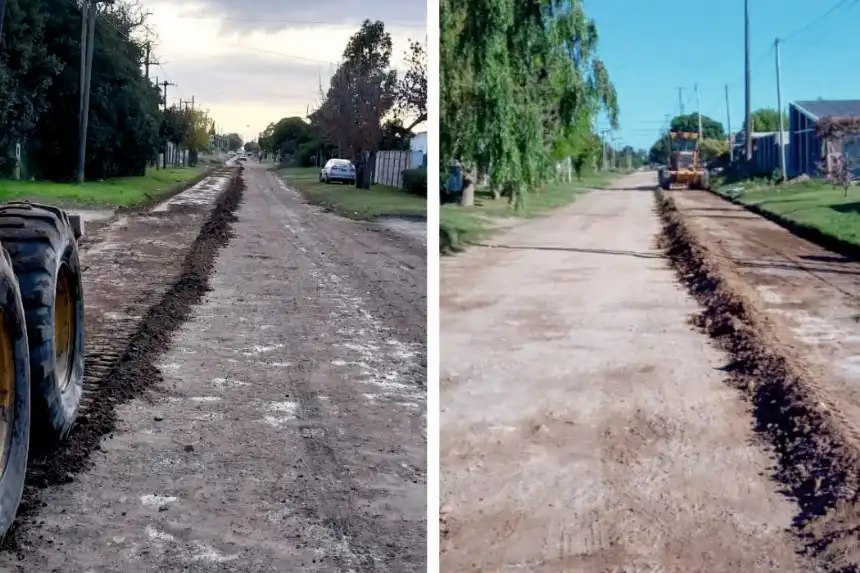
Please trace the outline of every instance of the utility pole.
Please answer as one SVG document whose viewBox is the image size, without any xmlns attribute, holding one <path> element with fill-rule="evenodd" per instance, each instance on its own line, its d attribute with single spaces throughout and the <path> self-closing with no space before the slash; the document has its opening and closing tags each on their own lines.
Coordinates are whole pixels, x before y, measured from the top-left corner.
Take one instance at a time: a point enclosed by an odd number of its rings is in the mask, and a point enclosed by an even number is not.
<svg viewBox="0 0 860 573">
<path fill-rule="evenodd" d="M 667 129 L 666 128 L 667 150 L 666 165 L 670 165 L 671 163 L 672 146 L 671 127 L 671 115 L 667 113 L 666 117 Z"/>
<path fill-rule="evenodd" d="M 684 87 L 678 87 L 677 90 L 678 90 L 679 106 L 679 114 L 683 116 L 684 114 L 684 104 L 683 95 Z"/>
<path fill-rule="evenodd" d="M 602 161 L 601 170 L 605 171 L 607 167 L 607 136 L 612 130 L 602 130 L 601 134 L 602 136 Z"/>
<path fill-rule="evenodd" d="M 87 75 L 86 70 L 86 64 L 88 19 L 89 5 L 85 0 L 81 7 L 81 28 L 80 51 L 80 70 L 79 93 L 79 131 L 83 129 L 84 107 L 84 100 L 86 88 Z"/>
<path fill-rule="evenodd" d="M 734 160 L 734 139 L 732 134 L 731 119 L 730 107 L 729 100 L 729 87 L 727 83 L 725 86 L 725 93 L 726 107 L 727 119 L 728 139 L 730 155 L 730 160 L 733 164 Z"/>
<path fill-rule="evenodd" d="M 787 174 L 786 157 L 784 137 L 784 127 L 782 101 L 781 82 L 780 40 L 776 37 L 775 42 L 776 72 L 778 109 L 779 119 L 779 132 L 780 164 L 783 182 L 787 181 Z"/>
<path fill-rule="evenodd" d="M 163 103 L 162 101 L 165 111 L 167 108 L 167 96 L 168 92 L 167 88 L 170 86 L 174 86 L 177 84 L 169 82 L 165 80 L 160 84 L 163 88 Z"/>
<path fill-rule="evenodd" d="M 163 88 L 163 103 L 165 111 L 167 110 L 167 103 L 168 87 L 177 85 L 175 83 L 171 83 L 166 80 L 160 84 Z M 163 157 L 162 159 L 163 169 L 167 169 L 168 157 L 168 148 L 166 143 L 163 152 Z"/>
<path fill-rule="evenodd" d="M 149 81 L 150 66 L 156 65 L 160 65 L 160 62 L 155 61 L 151 59 L 151 41 L 147 40 L 145 44 L 145 57 L 144 61 L 145 73 L 145 78 Z"/>
<path fill-rule="evenodd" d="M 6 0 L 0 0 L 0 36 L 2 36 L 3 23 L 4 23 L 5 8 Z"/>
<path fill-rule="evenodd" d="M 746 166 L 748 170 L 751 166 L 753 149 L 752 130 L 751 87 L 750 35 L 750 13 L 749 0 L 744 0 L 745 48 L 745 152 Z"/>
<path fill-rule="evenodd" d="M 84 6 L 87 6 L 86 54 L 85 62 L 83 62 L 85 70 L 85 78 L 82 82 L 83 86 L 83 99 L 80 122 L 79 137 L 78 171 L 77 178 L 79 183 L 83 183 L 85 178 L 86 148 L 88 127 L 91 81 L 94 46 L 94 36 L 97 11 L 97 4 L 95 0 L 91 0 Z"/>
<path fill-rule="evenodd" d="M 695 89 L 697 112 L 698 127 L 698 131 L 697 150 L 701 143 L 703 136 L 702 116 L 701 113 L 699 93 L 698 84 L 695 84 Z"/>
</svg>

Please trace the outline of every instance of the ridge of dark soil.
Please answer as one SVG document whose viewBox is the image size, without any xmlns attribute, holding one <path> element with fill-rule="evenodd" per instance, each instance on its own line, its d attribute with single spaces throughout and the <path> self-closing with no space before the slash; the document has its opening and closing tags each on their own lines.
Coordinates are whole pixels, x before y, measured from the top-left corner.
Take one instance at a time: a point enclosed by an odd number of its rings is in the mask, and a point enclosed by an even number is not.
<svg viewBox="0 0 860 573">
<path fill-rule="evenodd" d="M 767 319 L 759 313 L 739 282 L 689 230 L 671 197 L 660 189 L 655 189 L 656 206 L 664 228 L 659 240 L 681 281 L 703 308 L 690 322 L 709 335 L 719 347 L 729 354 L 730 362 L 724 367 L 729 384 L 741 391 L 751 406 L 757 434 L 771 447 L 776 459 L 772 477 L 784 486 L 784 493 L 794 499 L 798 506 L 793 531 L 800 543 L 800 552 L 818 560 L 826 572 L 860 572 L 860 506 L 858 498 L 860 483 L 860 438 L 811 374 L 780 346 Z"/>
<path fill-rule="evenodd" d="M 235 212 L 243 198 L 245 184 L 241 168 L 220 196 L 183 262 L 182 271 L 158 302 L 150 308 L 131 337 L 123 354 L 105 377 L 94 401 L 77 421 L 69 438 L 50 452 L 37 452 L 40 463 L 31 465 L 16 521 L 0 545 L 0 550 L 17 552 L 20 559 L 25 558 L 25 549 L 18 545 L 16 531 L 38 520 L 38 509 L 44 505 L 39 494 L 41 489 L 74 481 L 74 474 L 89 468 L 91 452 L 100 450 L 100 442 L 106 435 L 109 439 L 116 426 L 116 407 L 131 400 L 163 379 L 156 364 L 160 355 L 168 349 L 174 334 L 189 319 L 193 309 L 211 289 L 209 282 L 218 254 L 233 236 L 232 225 L 236 220 Z"/>
</svg>

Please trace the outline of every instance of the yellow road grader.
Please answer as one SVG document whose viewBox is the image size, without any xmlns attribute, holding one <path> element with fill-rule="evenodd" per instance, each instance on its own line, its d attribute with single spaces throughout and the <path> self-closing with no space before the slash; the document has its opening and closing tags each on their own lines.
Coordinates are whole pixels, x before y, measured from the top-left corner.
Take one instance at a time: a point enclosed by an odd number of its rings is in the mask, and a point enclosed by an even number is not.
<svg viewBox="0 0 860 573">
<path fill-rule="evenodd" d="M 684 187 L 688 189 L 710 189 L 709 173 L 700 156 L 698 145 L 698 133 L 674 131 L 669 133 L 670 143 L 669 165 L 660 169 L 658 173 L 659 184 L 661 188 L 668 190 L 675 186 Z"/>
<path fill-rule="evenodd" d="M 31 441 L 42 446 L 52 446 L 67 436 L 75 420 L 82 394 L 84 367 L 84 310 L 82 280 L 77 241 L 81 234 L 80 220 L 55 207 L 26 202 L 12 202 L 0 205 L 0 348 L 0 491 L 0 537 L 6 532 L 13 522 L 22 496 Z"/>
<path fill-rule="evenodd" d="M 84 370 L 84 310 L 82 280 L 77 241 L 82 233 L 82 221 L 59 208 L 27 202 L 0 203 L 0 537 L 4 536 L 15 518 L 23 492 L 31 442 L 43 446 L 55 445 L 69 434 L 75 420 L 82 395 Z M 2 37 L 5 0 L 0 0 L 0 37 Z"/>
</svg>

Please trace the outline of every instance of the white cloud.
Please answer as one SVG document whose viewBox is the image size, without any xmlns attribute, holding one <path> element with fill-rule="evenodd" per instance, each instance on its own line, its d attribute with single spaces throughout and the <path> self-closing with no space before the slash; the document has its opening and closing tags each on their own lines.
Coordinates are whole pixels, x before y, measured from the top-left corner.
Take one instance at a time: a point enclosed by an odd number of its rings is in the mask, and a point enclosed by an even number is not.
<svg viewBox="0 0 860 573">
<path fill-rule="evenodd" d="M 151 0 L 145 4 L 152 14 L 148 25 L 158 35 L 156 56 L 163 66 L 153 68 L 149 74 L 177 83 L 167 91 L 171 103 L 194 96 L 196 104 L 209 110 L 220 129 L 237 132 L 247 139 L 255 137 L 268 123 L 290 115 L 304 116 L 308 107 L 317 104 L 320 79 L 326 84 L 349 39 L 359 27 L 363 19 L 380 19 L 386 22 L 394 44 L 392 63 L 399 71 L 404 68 L 403 57 L 411 38 L 424 40 L 426 32 L 415 23 L 426 22 L 426 2 L 422 0 L 376 0 L 362 4 L 351 0 L 318 0 L 314 2 L 284 2 L 280 0 L 259 0 L 253 3 L 222 0 L 199 0 L 195 2 L 169 2 L 165 0 Z M 314 20 L 332 23 L 315 24 Z"/>
</svg>

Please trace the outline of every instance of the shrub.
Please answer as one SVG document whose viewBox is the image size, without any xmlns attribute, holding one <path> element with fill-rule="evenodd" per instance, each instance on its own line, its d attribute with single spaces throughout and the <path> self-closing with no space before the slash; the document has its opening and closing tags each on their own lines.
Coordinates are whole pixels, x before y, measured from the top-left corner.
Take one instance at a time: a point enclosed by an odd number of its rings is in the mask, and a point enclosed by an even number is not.
<svg viewBox="0 0 860 573">
<path fill-rule="evenodd" d="M 403 182 L 403 188 L 406 192 L 426 198 L 427 196 L 427 170 L 425 166 L 421 168 L 407 169 L 402 172 Z"/>
</svg>

